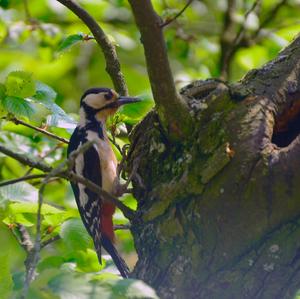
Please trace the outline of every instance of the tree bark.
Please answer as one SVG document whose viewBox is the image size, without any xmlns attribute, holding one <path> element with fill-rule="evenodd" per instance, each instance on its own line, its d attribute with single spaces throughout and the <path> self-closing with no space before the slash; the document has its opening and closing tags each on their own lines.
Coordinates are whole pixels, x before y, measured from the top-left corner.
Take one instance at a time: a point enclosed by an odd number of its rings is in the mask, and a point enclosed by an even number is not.
<svg viewBox="0 0 300 299">
<path fill-rule="evenodd" d="M 152 111 L 136 128 L 131 136 L 132 144 L 129 156 L 131 166 L 138 161 L 138 173 L 143 183 L 134 181 L 134 193 L 138 201 L 138 217 L 132 222 L 132 231 L 139 259 L 132 276 L 143 280 L 155 288 L 161 298 L 293 298 L 300 285 L 300 175 L 297 171 L 300 167 L 300 80 L 300 38 L 298 38 L 275 59 L 261 68 L 250 72 L 241 82 L 229 86 L 217 80 L 199 81 L 189 85 L 181 91 L 193 115 L 194 133 L 182 142 L 174 142 L 165 135 L 156 112 Z"/>
</svg>

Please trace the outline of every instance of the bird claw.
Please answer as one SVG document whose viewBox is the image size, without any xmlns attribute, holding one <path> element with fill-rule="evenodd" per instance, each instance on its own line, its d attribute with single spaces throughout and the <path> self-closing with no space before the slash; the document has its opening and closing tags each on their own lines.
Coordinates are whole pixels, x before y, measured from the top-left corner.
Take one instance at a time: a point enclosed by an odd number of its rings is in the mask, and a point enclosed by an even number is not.
<svg viewBox="0 0 300 299">
<path fill-rule="evenodd" d="M 144 185 L 140 176 L 137 172 L 138 164 L 139 164 L 138 161 L 134 163 L 132 171 L 129 176 L 126 182 L 127 183 L 122 184 L 121 185 L 119 176 L 121 171 L 119 172 L 118 170 L 118 178 L 115 184 L 113 194 L 118 197 L 122 196 L 125 193 L 132 193 L 132 188 L 128 188 L 129 185 L 134 178 L 143 189 L 144 187 Z"/>
<path fill-rule="evenodd" d="M 126 193 L 130 193 L 129 191 L 127 181 L 125 184 L 121 184 L 118 180 L 115 184 L 115 185 L 113 189 L 112 195 L 117 197 L 121 197 L 122 195 Z"/>
</svg>

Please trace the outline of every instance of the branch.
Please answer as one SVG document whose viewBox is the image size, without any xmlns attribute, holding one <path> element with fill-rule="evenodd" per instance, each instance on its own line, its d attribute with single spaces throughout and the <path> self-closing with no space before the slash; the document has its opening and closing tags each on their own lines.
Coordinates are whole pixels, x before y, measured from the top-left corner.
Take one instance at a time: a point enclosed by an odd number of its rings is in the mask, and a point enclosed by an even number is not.
<svg viewBox="0 0 300 299">
<path fill-rule="evenodd" d="M 229 73 L 229 67 L 233 57 L 237 50 L 246 45 L 257 43 L 259 34 L 265 26 L 273 20 L 279 11 L 281 7 L 288 3 L 288 0 L 281 0 L 271 9 L 263 21 L 261 21 L 258 29 L 249 36 L 245 36 L 246 30 L 243 24 L 239 31 L 233 40 L 232 39 L 224 42 L 224 37 L 229 37 L 233 35 L 232 31 L 230 32 L 226 30 L 226 15 L 228 15 L 230 9 L 226 12 L 223 32 L 221 38 L 221 51 L 220 62 L 221 78 L 227 80 Z M 256 0 L 248 11 L 245 15 L 245 21 L 250 13 L 254 11 L 257 7 L 257 6 L 261 4 L 261 0 Z M 230 7 L 230 3 L 235 2 L 235 0 L 228 0 L 228 8 Z M 225 34 L 228 33 L 228 35 Z"/>
<path fill-rule="evenodd" d="M 121 224 L 119 225 L 114 225 L 114 230 L 128 230 L 132 227 L 131 226 L 130 224 Z"/>
<path fill-rule="evenodd" d="M 56 146 L 52 148 L 43 155 L 39 156 L 39 160 L 37 160 L 42 162 L 46 157 L 47 157 L 53 153 L 59 148 L 61 147 L 62 143 L 58 143 L 57 145 L 56 143 Z M 35 168 L 31 167 L 29 170 L 28 169 L 24 175 L 25 176 L 29 175 L 33 170 Z"/>
<path fill-rule="evenodd" d="M 50 238 L 46 240 L 41 243 L 41 249 L 52 243 L 61 239 L 60 235 L 56 235 L 56 236 Z"/>
<path fill-rule="evenodd" d="M 243 38 L 246 31 L 245 23 L 247 19 L 250 14 L 251 13 L 255 10 L 258 5 L 260 5 L 262 0 L 256 0 L 253 4 L 251 8 L 246 12 L 245 16 L 245 20 L 242 25 L 239 32 L 238 33 L 235 38 L 233 42 L 233 46 L 231 50 L 232 52 L 234 48 L 239 46 Z"/>
<path fill-rule="evenodd" d="M 44 172 L 49 172 L 53 169 L 50 166 L 42 162 L 35 161 L 27 157 L 23 154 L 16 153 L 11 150 L 0 144 L 0 152 L 8 156 L 9 156 L 23 164 L 40 170 Z"/>
<path fill-rule="evenodd" d="M 255 32 L 253 36 L 253 38 L 256 38 L 262 29 L 273 20 L 279 11 L 281 7 L 287 4 L 288 0 L 282 0 L 278 2 L 268 14 L 265 19 L 261 22 L 259 27 Z"/>
<path fill-rule="evenodd" d="M 0 183 L 0 187 L 1 187 L 17 183 L 23 181 L 34 179 L 41 178 L 43 178 L 47 175 L 45 174 L 37 174 L 33 175 L 29 175 L 25 176 L 15 179 L 5 181 L 1 182 Z"/>
<path fill-rule="evenodd" d="M 103 199 L 113 203 L 117 208 L 119 208 L 127 219 L 132 220 L 135 218 L 135 211 L 131 209 L 124 204 L 119 200 L 89 180 L 72 172 L 64 174 L 62 174 L 61 177 L 69 180 L 76 183 L 80 183 L 82 184 L 95 193 L 103 198 Z"/>
<path fill-rule="evenodd" d="M 21 124 L 22 125 L 37 131 L 47 136 L 57 140 L 64 143 L 68 144 L 70 142 L 67 139 L 60 137 L 44 129 L 42 129 L 27 123 L 14 117 L 10 117 L 12 118 L 7 118 L 7 120 L 9 120 L 13 122 L 17 125 Z"/>
<path fill-rule="evenodd" d="M 81 176 L 76 175 L 71 169 L 73 168 L 73 164 L 76 156 L 89 148 L 93 142 L 87 142 L 82 146 L 71 154 L 70 158 L 64 162 L 60 164 L 57 168 L 53 168 L 43 163 L 34 161 L 31 159 L 20 154 L 14 152 L 4 146 L 0 145 L 0 152 L 5 154 L 26 165 L 30 166 L 43 171 L 47 173 L 51 173 L 53 178 L 54 176 L 63 178 L 76 183 L 81 183 L 100 196 L 104 199 L 113 203 L 123 212 L 124 216 L 130 220 L 134 219 L 136 213 L 131 209 L 129 208 L 116 198 L 101 188 L 97 185 Z M 67 170 L 63 169 L 67 164 Z M 55 175 L 52 174 L 55 173 Z"/>
<path fill-rule="evenodd" d="M 167 26 L 174 21 L 184 13 L 184 12 L 193 1 L 194 0 L 189 0 L 183 8 L 172 18 L 168 20 L 159 26 L 162 28 Z"/>
<path fill-rule="evenodd" d="M 224 15 L 224 22 L 222 32 L 220 38 L 220 47 L 221 49 L 219 66 L 221 77 L 225 80 L 227 79 L 229 71 L 230 57 L 228 57 L 228 51 L 230 50 L 234 36 L 235 32 L 235 26 L 234 15 L 236 8 L 236 0 L 227 0 L 227 9 Z"/>
<path fill-rule="evenodd" d="M 90 30 L 94 36 L 98 44 L 102 50 L 106 63 L 106 70 L 110 77 L 117 92 L 123 95 L 127 95 L 128 92 L 124 77 L 120 69 L 120 65 L 115 48 L 106 35 L 102 29 L 90 14 L 76 3 L 72 0 L 56 0 L 63 5 L 70 9 L 73 13 L 77 15 Z"/>
<path fill-rule="evenodd" d="M 29 234 L 26 228 L 22 225 L 17 223 L 15 227 L 18 231 L 18 234 L 15 232 L 13 227 L 12 226 L 11 230 L 16 239 L 27 253 L 28 253 L 32 250 L 33 246 L 33 244 Z"/>
<path fill-rule="evenodd" d="M 24 286 L 23 291 L 23 295 L 22 293 L 23 298 L 26 298 L 27 296 L 30 284 L 34 279 L 36 274 L 35 270 L 39 260 L 40 256 L 39 256 L 41 248 L 41 211 L 43 203 L 43 193 L 45 188 L 49 181 L 52 177 L 57 175 L 61 170 L 61 166 L 58 166 L 58 167 L 52 170 L 46 177 L 43 181 L 43 182 L 39 190 L 38 199 L 37 221 L 36 228 L 36 236 L 34 245 L 32 250 L 30 251 L 26 260 L 26 274 Z"/>
<path fill-rule="evenodd" d="M 28 4 L 28 0 L 23 0 L 24 7 L 26 19 L 26 21 L 30 22 L 32 20 Z"/>
<path fill-rule="evenodd" d="M 176 90 L 172 74 L 168 59 L 166 48 L 161 26 L 162 22 L 160 18 L 154 10 L 150 0 L 146 0 L 142 1 L 138 0 L 129 0 L 137 26 L 141 34 L 141 40 L 143 44 L 148 72 L 152 91 L 159 115 L 163 125 L 171 135 L 171 137 L 177 138 L 181 138 L 189 136 L 191 132 L 191 117 L 183 100 Z"/>
</svg>

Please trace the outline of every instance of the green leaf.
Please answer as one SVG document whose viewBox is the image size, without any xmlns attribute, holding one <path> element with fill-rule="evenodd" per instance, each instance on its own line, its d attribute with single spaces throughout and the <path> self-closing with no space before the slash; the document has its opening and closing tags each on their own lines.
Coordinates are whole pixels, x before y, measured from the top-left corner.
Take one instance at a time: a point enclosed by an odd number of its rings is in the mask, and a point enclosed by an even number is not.
<svg viewBox="0 0 300 299">
<path fill-rule="evenodd" d="M 33 213 L 33 214 L 37 213 L 37 209 L 38 207 L 37 203 L 34 203 L 29 202 L 25 203 L 11 203 L 9 206 L 9 210 L 10 210 L 12 214 L 25 213 Z M 41 215 L 52 214 L 56 214 L 63 213 L 65 212 L 47 204 L 43 204 L 42 207 L 41 211 Z"/>
<path fill-rule="evenodd" d="M 50 288 L 54 293 L 59 295 L 61 299 L 72 299 L 76 298 L 85 299 L 97 299 L 95 298 L 107 299 L 112 298 L 110 292 L 100 286 L 93 285 L 88 282 L 87 278 L 83 275 L 76 275 L 73 273 L 64 272 L 51 279 L 48 284 Z"/>
<path fill-rule="evenodd" d="M 49 86 L 39 81 L 36 81 L 36 94 L 31 98 L 38 100 L 38 101 L 43 103 L 46 102 L 53 102 L 55 99 L 57 95 L 57 93 Z"/>
<path fill-rule="evenodd" d="M 7 8 L 9 7 L 9 2 L 11 1 L 7 0 L 0 0 L 0 7 Z"/>
<path fill-rule="evenodd" d="M 38 271 L 41 271 L 46 270 L 50 268 L 59 268 L 65 261 L 65 259 L 63 257 L 59 256 L 49 256 L 51 257 L 44 258 L 38 265 Z"/>
<path fill-rule="evenodd" d="M 84 40 L 84 35 L 82 33 L 78 33 L 78 34 L 71 35 L 67 37 L 62 41 L 58 47 L 57 51 L 59 52 L 63 51 L 80 42 Z"/>
<path fill-rule="evenodd" d="M 17 97 L 24 98 L 29 97 L 35 94 L 36 90 L 35 83 L 32 78 L 32 74 L 27 72 L 21 71 L 13 71 L 7 76 L 5 84 L 7 91 L 7 95 L 13 97 Z"/>
<path fill-rule="evenodd" d="M 102 265 L 100 265 L 98 259 L 97 255 L 95 251 L 88 248 L 85 252 L 81 250 L 76 251 L 76 261 L 77 265 L 76 269 L 80 271 L 87 272 L 97 272 L 104 268 L 106 264 L 105 260 L 103 258 L 102 261 Z"/>
<path fill-rule="evenodd" d="M 9 185 L 1 187 L 0 190 L 0 194 L 3 199 L 7 200 L 20 201 L 25 202 L 23 201 L 30 202 L 36 202 L 38 199 L 38 193 L 37 189 L 33 187 L 33 186 L 26 182 L 20 182 L 18 183 Z"/>
<path fill-rule="evenodd" d="M 86 230 L 82 222 L 79 218 L 75 218 L 67 221 L 62 224 L 60 235 L 67 246 L 68 247 L 73 250 L 84 250 L 89 247 L 90 243 L 91 243 L 91 239 Z"/>
<path fill-rule="evenodd" d="M 29 118 L 33 115 L 35 111 L 32 105 L 27 101 L 21 98 L 11 96 L 7 96 L 1 101 L 2 105 L 2 106 L 6 111 L 18 116 L 24 116 L 28 118 Z"/>
<path fill-rule="evenodd" d="M 23 226 L 30 227 L 34 225 L 34 221 L 31 221 L 31 220 L 27 218 L 30 218 L 22 214 L 19 214 L 15 215 L 10 215 L 7 217 L 3 219 L 3 223 L 7 225 L 18 223 L 18 224 L 22 224 Z"/>
<path fill-rule="evenodd" d="M 1 254 L 0 257 L 0 291 L 1 297 L 2 299 L 11 298 L 10 296 L 12 289 L 13 283 L 9 267 L 9 259 L 10 261 L 8 254 Z"/>
<path fill-rule="evenodd" d="M 0 100 L 4 99 L 6 95 L 6 88 L 4 84 L 0 83 Z"/>
<path fill-rule="evenodd" d="M 4 116 L 4 114 L 5 116 L 7 112 L 5 110 L 2 104 L 2 100 L 5 98 L 6 94 L 6 88 L 4 84 L 0 83 L 0 117 Z"/>
<path fill-rule="evenodd" d="M 57 105 L 54 101 L 57 95 L 57 94 L 52 88 L 45 84 L 37 81 L 36 83 L 37 87 L 37 89 L 36 93 L 32 98 L 35 102 L 47 108 L 52 114 L 53 115 L 48 116 L 47 121 L 47 125 L 52 126 L 56 126 L 66 128 L 73 128 L 76 124 L 74 120 L 69 116 L 66 113 L 62 108 Z"/>
</svg>

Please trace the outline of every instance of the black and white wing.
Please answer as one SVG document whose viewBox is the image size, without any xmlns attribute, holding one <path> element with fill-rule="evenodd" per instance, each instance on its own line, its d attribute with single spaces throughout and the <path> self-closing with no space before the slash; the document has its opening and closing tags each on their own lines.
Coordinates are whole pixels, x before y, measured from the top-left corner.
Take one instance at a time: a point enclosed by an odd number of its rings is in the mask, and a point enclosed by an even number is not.
<svg viewBox="0 0 300 299">
<path fill-rule="evenodd" d="M 98 195 L 80 183 L 72 183 L 71 184 L 82 221 L 93 240 L 96 252 L 100 263 L 101 263 L 101 202 Z M 77 174 L 80 175 L 101 187 L 102 183 L 102 180 L 99 156 L 97 150 L 92 146 L 86 151 L 76 157 L 73 171 Z M 87 140 L 85 136 L 76 128 L 71 137 L 68 149 L 68 157 L 75 150 L 84 144 Z"/>
</svg>

